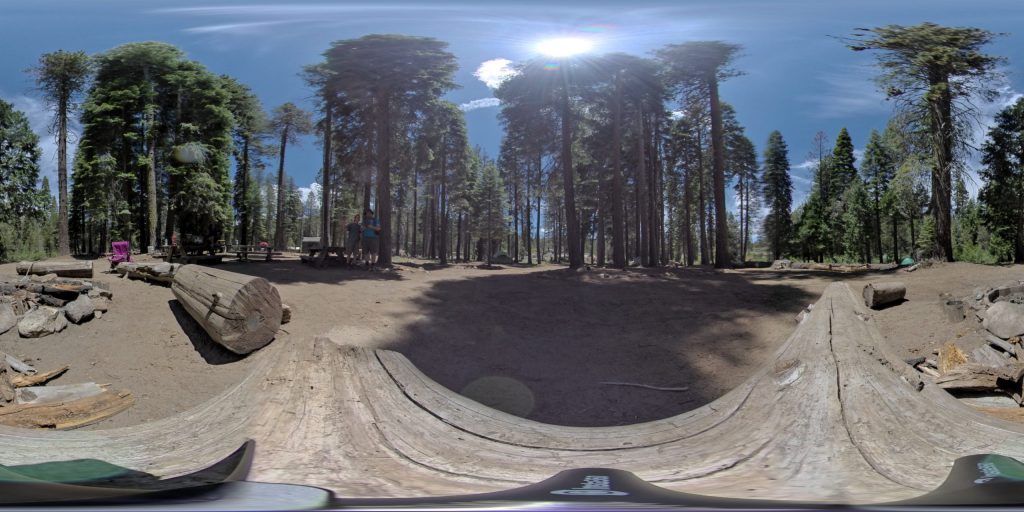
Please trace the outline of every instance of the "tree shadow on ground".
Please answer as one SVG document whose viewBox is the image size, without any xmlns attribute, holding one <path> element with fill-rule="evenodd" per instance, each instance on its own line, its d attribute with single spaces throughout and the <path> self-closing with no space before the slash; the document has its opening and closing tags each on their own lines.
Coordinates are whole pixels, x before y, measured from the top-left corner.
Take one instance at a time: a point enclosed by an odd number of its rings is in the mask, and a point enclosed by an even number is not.
<svg viewBox="0 0 1024 512">
<path fill-rule="evenodd" d="M 588 272 L 557 269 L 527 273 L 497 274 L 464 279 L 435 281 L 422 295 L 412 300 L 420 318 L 400 328 L 397 337 L 382 347 L 405 354 L 420 370 L 446 387 L 488 405 L 547 423 L 581 426 L 632 424 L 673 416 L 713 401 L 751 376 L 795 330 L 794 315 L 818 296 L 794 285 L 757 282 L 742 274 L 697 270 L 641 269 L 618 271 L 596 269 Z M 607 383 L 612 382 L 688 388 L 686 392 L 664 391 Z"/>
<path fill-rule="evenodd" d="M 168 301 L 168 304 L 175 318 L 197 351 L 208 364 L 215 365 L 227 364 L 237 362 L 247 357 L 233 353 L 211 339 L 209 335 L 203 328 L 187 311 L 177 299 Z"/>
</svg>

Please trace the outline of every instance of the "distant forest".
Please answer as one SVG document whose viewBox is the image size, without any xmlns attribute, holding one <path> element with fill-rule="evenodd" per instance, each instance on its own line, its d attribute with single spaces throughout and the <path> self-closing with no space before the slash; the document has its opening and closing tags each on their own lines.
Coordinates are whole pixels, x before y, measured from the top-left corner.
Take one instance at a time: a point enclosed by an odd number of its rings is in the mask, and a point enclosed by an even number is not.
<svg viewBox="0 0 1024 512">
<path fill-rule="evenodd" d="M 0 260 L 106 252 L 113 240 L 128 240 L 143 251 L 168 244 L 269 243 L 280 250 L 299 246 L 303 237 L 317 237 L 329 245 L 342 245 L 346 221 L 366 208 L 375 209 L 382 225 L 381 265 L 398 255 L 432 258 L 442 262 L 502 259 L 529 264 L 545 261 L 615 266 L 710 265 L 721 268 L 786 257 L 815 261 L 889 262 L 909 257 L 982 262 L 1024 262 L 1024 99 L 1000 112 L 979 148 L 970 136 L 981 121 L 978 105 L 997 96 L 1002 58 L 984 53 L 995 34 L 982 29 L 925 24 L 857 29 L 839 43 L 876 57 L 878 84 L 893 104 L 893 116 L 857 146 L 847 130 L 815 136 L 813 186 L 804 203 L 795 205 L 787 144 L 781 132 L 773 131 L 760 149 L 747 137 L 733 107 L 719 95 L 719 84 L 743 74 L 731 64 L 741 47 L 718 40 L 669 44 L 644 57 L 619 53 L 521 61 L 495 91 L 505 132 L 497 156 L 469 146 L 463 111 L 443 97 L 455 87 L 456 60 L 444 42 L 430 38 L 378 34 L 337 41 L 301 73 L 317 99 L 313 113 L 289 103 L 269 108 L 243 82 L 212 72 L 171 45 L 157 42 L 129 43 L 96 55 L 67 50 L 44 54 L 29 72 L 54 113 L 52 136 L 58 141 L 58 195 L 39 174 L 40 146 L 24 115 L 0 98 Z M 314 134 L 324 154 L 315 189 L 303 195 L 285 168 L 285 153 L 305 134 Z M 981 155 L 977 198 L 968 193 L 968 158 Z M 66 147 L 72 120 L 82 127 L 74 159 L 68 162 Z"/>
</svg>

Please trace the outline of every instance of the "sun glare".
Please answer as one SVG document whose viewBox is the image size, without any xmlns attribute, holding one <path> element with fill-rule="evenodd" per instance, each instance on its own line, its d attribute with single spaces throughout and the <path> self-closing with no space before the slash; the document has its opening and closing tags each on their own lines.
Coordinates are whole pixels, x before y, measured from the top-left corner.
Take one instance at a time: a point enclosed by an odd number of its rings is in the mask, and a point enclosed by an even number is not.
<svg viewBox="0 0 1024 512">
<path fill-rule="evenodd" d="M 562 37 L 560 38 L 553 38 L 540 41 L 535 46 L 536 51 L 550 57 L 561 58 L 568 57 L 590 51 L 593 46 L 593 42 L 588 39 L 576 37 Z"/>
</svg>

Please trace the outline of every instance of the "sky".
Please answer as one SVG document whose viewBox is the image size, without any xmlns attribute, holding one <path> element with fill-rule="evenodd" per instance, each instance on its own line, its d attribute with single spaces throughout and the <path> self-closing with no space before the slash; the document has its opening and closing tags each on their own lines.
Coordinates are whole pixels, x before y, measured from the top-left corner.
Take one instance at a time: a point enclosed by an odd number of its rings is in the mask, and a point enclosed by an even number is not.
<svg viewBox="0 0 1024 512">
<path fill-rule="evenodd" d="M 807 196 L 812 168 L 809 157 L 815 132 L 823 131 L 832 141 L 843 126 L 848 127 L 859 155 L 872 129 L 882 130 L 893 109 L 874 84 L 874 58 L 869 54 L 850 51 L 838 38 L 849 35 L 855 28 L 892 24 L 909 25 L 928 21 L 946 25 L 979 27 L 1003 34 L 987 50 L 1007 59 L 1001 97 L 995 103 L 981 106 L 983 115 L 975 136 L 979 143 L 993 115 L 1024 92 L 1024 2 L 1013 0 L 859 0 L 851 3 L 828 0 L 709 0 L 459 1 L 265 2 L 113 0 L 5 0 L 0 6 L 0 96 L 26 113 L 43 142 L 43 172 L 56 186 L 56 151 L 48 128 L 52 115 L 34 90 L 26 71 L 43 53 L 61 49 L 99 53 L 124 43 L 155 40 L 175 44 L 215 73 L 232 75 L 252 88 L 268 111 L 287 101 L 311 108 L 311 93 L 298 74 L 303 65 L 318 62 L 330 42 L 379 32 L 435 37 L 448 43 L 460 66 L 455 78 L 460 87 L 447 97 L 465 110 L 471 143 L 496 156 L 503 133 L 497 117 L 501 107 L 492 94 L 507 64 L 537 56 L 536 43 L 552 37 L 577 36 L 592 40 L 594 53 L 621 52 L 644 56 L 666 44 L 697 40 L 723 40 L 744 46 L 733 67 L 744 73 L 721 84 L 721 98 L 736 107 L 737 117 L 761 152 L 771 130 L 780 130 L 789 146 L 796 205 Z M 287 151 L 286 171 L 304 189 L 312 183 L 322 160 L 313 139 L 307 138 Z"/>
</svg>

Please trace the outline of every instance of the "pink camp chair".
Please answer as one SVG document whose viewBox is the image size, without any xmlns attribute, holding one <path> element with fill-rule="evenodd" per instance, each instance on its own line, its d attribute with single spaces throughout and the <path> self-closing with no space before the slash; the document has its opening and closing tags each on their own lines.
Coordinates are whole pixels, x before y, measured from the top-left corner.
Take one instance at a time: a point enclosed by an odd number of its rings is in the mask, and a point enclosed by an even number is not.
<svg viewBox="0 0 1024 512">
<path fill-rule="evenodd" d="M 112 248 L 113 254 L 108 258 L 111 265 L 111 269 L 115 268 L 119 263 L 131 261 L 130 248 L 130 243 L 127 241 L 116 241 L 112 243 Z"/>
</svg>

